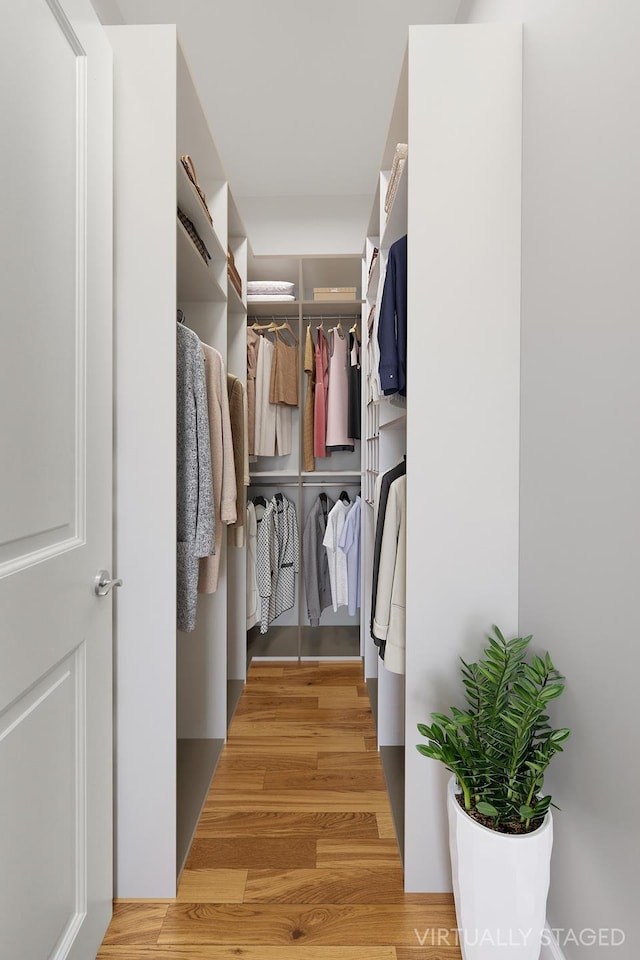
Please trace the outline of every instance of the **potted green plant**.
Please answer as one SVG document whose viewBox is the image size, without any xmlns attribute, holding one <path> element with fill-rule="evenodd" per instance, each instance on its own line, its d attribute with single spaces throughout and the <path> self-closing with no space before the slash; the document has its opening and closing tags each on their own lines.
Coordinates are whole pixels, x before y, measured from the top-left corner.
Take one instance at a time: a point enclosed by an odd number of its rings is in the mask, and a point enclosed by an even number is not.
<svg viewBox="0 0 640 960">
<path fill-rule="evenodd" d="M 422 755 L 441 761 L 452 774 L 448 788 L 449 839 L 455 902 L 464 960 L 494 960 L 499 955 L 519 960 L 538 960 L 545 921 L 553 831 L 550 796 L 543 793 L 544 776 L 550 761 L 570 735 L 568 728 L 554 729 L 547 714 L 548 704 L 564 692 L 564 679 L 555 668 L 549 655 L 526 657 L 532 636 L 507 640 L 495 625 L 481 659 L 471 664 L 461 659 L 466 708 L 451 707 L 451 714 L 431 713 L 431 725 L 418 724 L 419 733 L 429 742 L 416 745 Z"/>
</svg>

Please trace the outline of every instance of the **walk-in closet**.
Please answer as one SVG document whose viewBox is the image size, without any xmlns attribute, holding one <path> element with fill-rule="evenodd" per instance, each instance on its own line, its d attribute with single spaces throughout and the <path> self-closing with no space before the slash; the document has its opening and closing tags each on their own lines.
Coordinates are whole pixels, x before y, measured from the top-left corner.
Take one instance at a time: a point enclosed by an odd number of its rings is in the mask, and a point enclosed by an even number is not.
<svg viewBox="0 0 640 960">
<path fill-rule="evenodd" d="M 118 605 L 118 893 L 122 896 L 172 896 L 251 661 L 359 660 L 372 707 L 408 892 L 449 890 L 441 774 L 416 754 L 416 729 L 454 683 L 457 655 L 448 638 L 471 625 L 481 632 L 498 611 L 504 624 L 516 622 L 517 562 L 521 37 L 517 27 L 412 27 L 367 231 L 358 250 L 319 255 L 256 254 L 241 220 L 172 27 L 124 27 L 111 30 L 117 67 L 119 197 L 116 204 L 118 405 L 127 400 L 127 417 L 118 418 L 118 479 L 125 523 L 116 526 L 118 568 L 135 586 Z M 243 534 L 220 529 L 217 590 L 196 596 L 194 630 L 175 632 L 176 309 L 190 331 L 218 353 L 225 372 L 236 378 L 245 401 L 246 463 L 238 452 Z M 154 364 L 139 364 L 149 340 L 154 341 Z M 190 156 L 194 178 L 179 159 Z"/>
<path fill-rule="evenodd" d="M 637 643 L 628 628 L 637 607 L 640 354 L 636 277 L 640 152 L 640 4 L 631 0 L 374 0 L 309 4 L 294 0 L 24 0 L 3 5 L 3 220 L 0 441 L 0 959 L 5 960 L 232 960 L 460 960 L 469 950 L 497 950 L 490 917 L 469 920 L 461 890 L 476 909 L 499 868 L 462 865 L 457 820 L 483 839 L 531 852 L 495 797 L 483 805 L 452 756 L 431 747 L 453 716 L 473 740 L 476 686 L 494 675 L 482 658 L 493 635 L 554 663 L 567 693 L 543 715 L 566 757 L 516 805 L 527 833 L 534 795 L 553 794 L 553 859 L 538 870 L 547 921 L 541 945 L 512 922 L 499 923 L 499 943 L 538 960 L 572 960 L 581 946 L 617 946 L 620 958 L 637 957 L 633 806 L 610 813 L 616 758 L 636 748 Z M 604 678 L 593 657 L 603 638 L 625 668 Z M 520 909 L 533 886 L 511 883 Z M 456 810 L 456 777 L 472 816 Z M 640 785 L 632 768 L 626 794 Z"/>
</svg>

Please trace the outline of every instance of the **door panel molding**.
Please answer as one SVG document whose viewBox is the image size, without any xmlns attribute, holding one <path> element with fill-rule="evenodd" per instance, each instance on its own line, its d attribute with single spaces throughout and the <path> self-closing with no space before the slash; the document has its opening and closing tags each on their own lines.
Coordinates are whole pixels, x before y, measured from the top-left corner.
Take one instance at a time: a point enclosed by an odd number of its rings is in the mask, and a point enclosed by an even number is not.
<svg viewBox="0 0 640 960">
<path fill-rule="evenodd" d="M 85 543 L 87 499 L 86 427 L 87 299 L 88 277 L 87 180 L 88 136 L 87 95 L 88 76 L 86 52 L 58 0 L 46 0 L 47 5 L 75 57 L 75 372 L 76 390 L 75 394 L 74 483 L 72 514 L 33 530 L 24 529 L 23 535 L 0 538 L 0 579 L 67 552 Z"/>
</svg>

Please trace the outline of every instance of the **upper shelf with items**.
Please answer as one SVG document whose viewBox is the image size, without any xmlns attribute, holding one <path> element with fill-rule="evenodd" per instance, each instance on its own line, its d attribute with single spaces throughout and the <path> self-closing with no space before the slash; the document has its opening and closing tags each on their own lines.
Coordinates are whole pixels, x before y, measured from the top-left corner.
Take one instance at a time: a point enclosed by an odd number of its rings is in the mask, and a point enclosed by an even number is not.
<svg viewBox="0 0 640 960">
<path fill-rule="evenodd" d="M 176 200 L 178 209 L 192 224 L 177 219 L 177 297 L 182 301 L 227 302 L 230 313 L 241 314 L 245 311 L 247 256 L 246 231 L 230 191 L 223 165 L 212 136 L 195 86 L 182 51 L 178 44 L 176 66 Z M 200 255 L 200 241 L 210 256 Z"/>
<path fill-rule="evenodd" d="M 361 269 L 360 258 L 356 255 L 339 257 L 250 257 L 248 265 L 249 288 L 248 311 L 251 315 L 264 316 L 275 314 L 293 316 L 298 315 L 300 306 L 305 316 L 317 316 L 323 313 L 358 313 L 361 303 Z M 251 290 L 252 283 L 261 284 L 256 293 Z"/>
<path fill-rule="evenodd" d="M 196 230 L 213 259 L 226 259 L 226 252 L 224 243 L 217 231 L 214 219 L 213 223 L 209 221 L 203 202 L 187 173 L 181 159 L 177 159 L 177 206 L 192 222 Z M 221 192 L 226 188 L 226 184 L 222 183 L 218 186 Z M 210 201 L 206 200 L 207 206 L 211 212 Z M 212 206 L 218 205 L 212 202 Z"/>
<path fill-rule="evenodd" d="M 301 259 L 301 281 L 302 299 L 305 304 L 324 304 L 331 303 L 338 304 L 351 303 L 355 305 L 361 298 L 361 264 L 359 256 L 352 257 L 310 257 Z"/>
<path fill-rule="evenodd" d="M 298 258 L 274 257 L 257 257 L 249 255 L 248 266 L 247 308 L 250 316 L 268 316 L 272 315 L 297 317 L 299 313 L 299 297 L 300 271 Z"/>
</svg>

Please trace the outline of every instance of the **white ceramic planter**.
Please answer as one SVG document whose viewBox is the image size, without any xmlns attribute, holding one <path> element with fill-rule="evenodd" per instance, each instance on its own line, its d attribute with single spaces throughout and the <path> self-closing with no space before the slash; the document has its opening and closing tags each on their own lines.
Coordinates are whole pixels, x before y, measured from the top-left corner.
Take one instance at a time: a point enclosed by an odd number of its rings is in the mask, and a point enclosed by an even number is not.
<svg viewBox="0 0 640 960">
<path fill-rule="evenodd" d="M 501 834 L 484 827 L 466 814 L 455 799 L 456 785 L 455 777 L 450 778 L 447 797 L 450 847 L 454 893 L 461 948 L 464 960 L 539 960 L 542 934 L 545 925 L 546 905 L 550 876 L 550 863 L 553 835 L 552 817 L 550 811 L 539 829 L 532 833 L 523 835 Z"/>
</svg>

